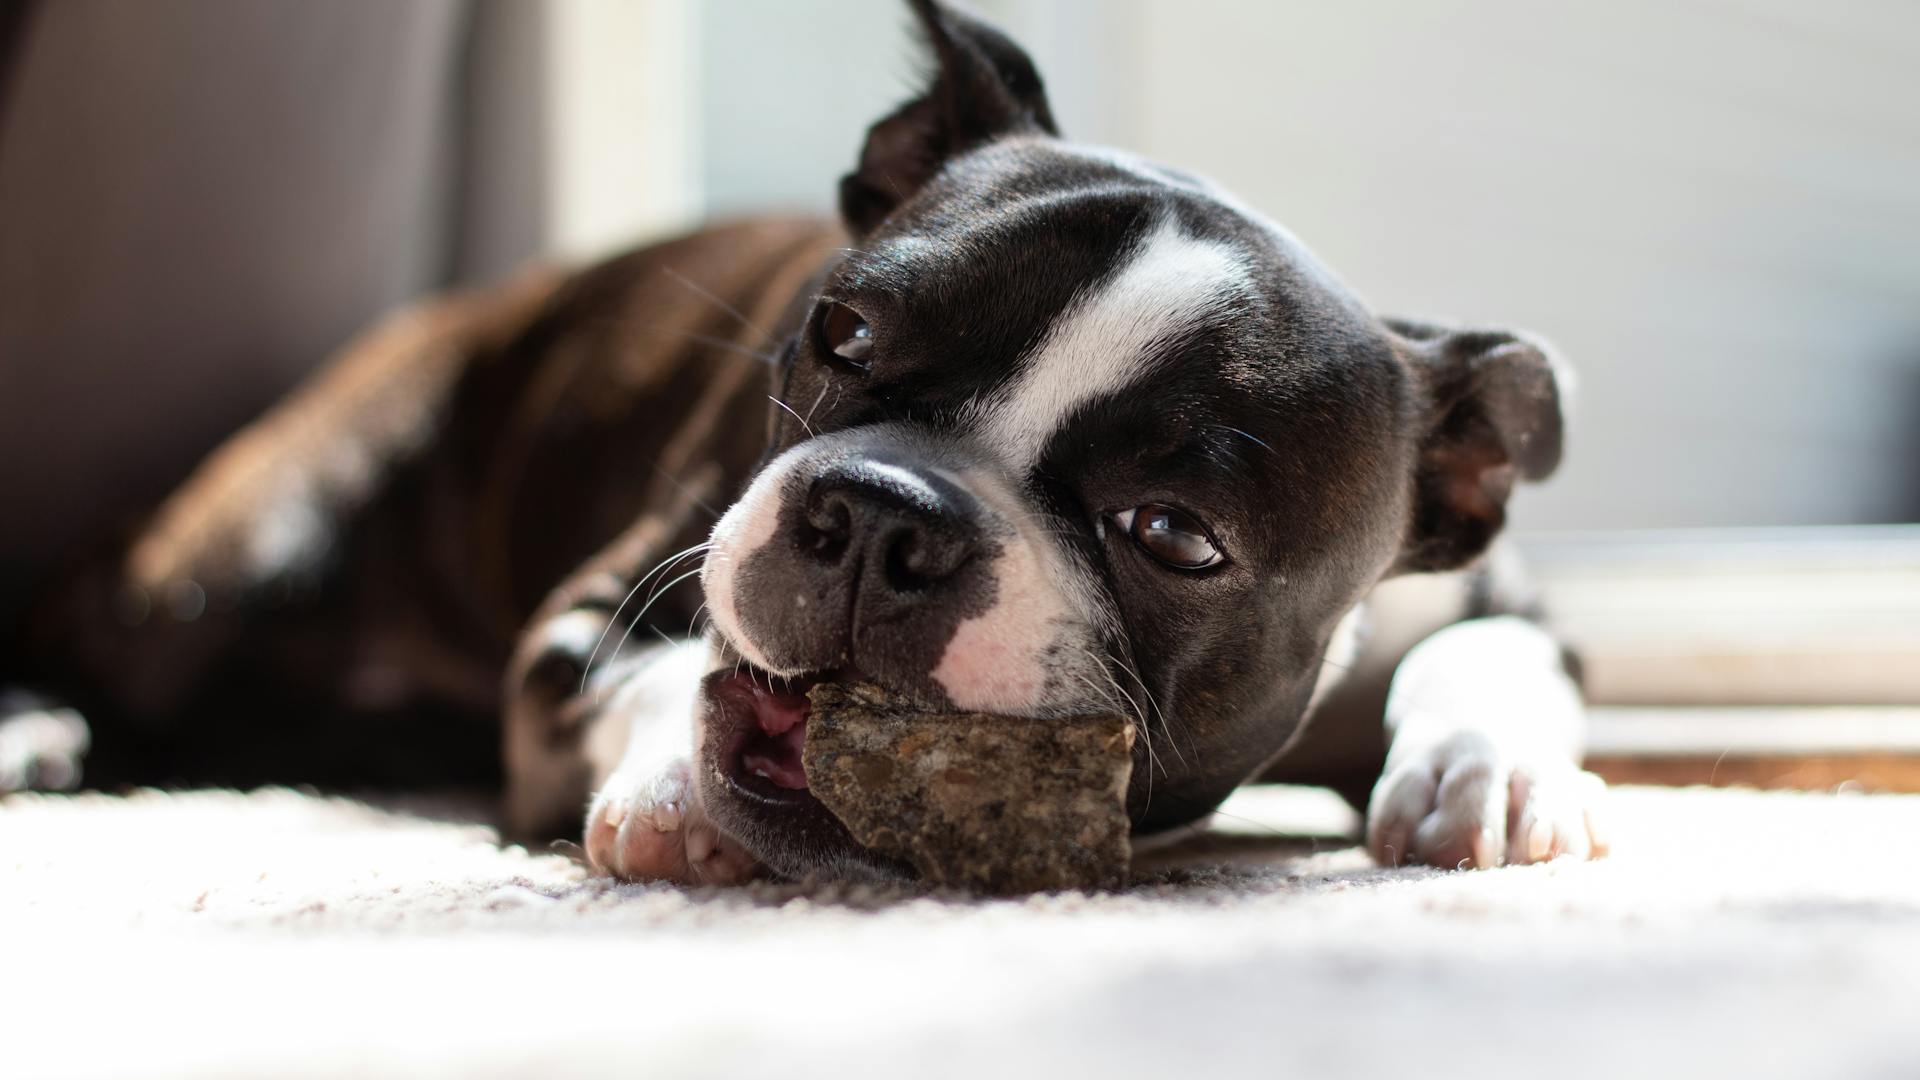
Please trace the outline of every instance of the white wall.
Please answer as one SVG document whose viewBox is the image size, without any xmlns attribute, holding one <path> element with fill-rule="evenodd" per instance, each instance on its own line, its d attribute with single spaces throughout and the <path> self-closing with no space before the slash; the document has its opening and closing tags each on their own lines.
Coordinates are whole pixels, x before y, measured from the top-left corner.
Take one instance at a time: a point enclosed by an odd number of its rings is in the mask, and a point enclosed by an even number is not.
<svg viewBox="0 0 1920 1080">
<path fill-rule="evenodd" d="M 1138 147 L 1214 176 L 1288 223 L 1381 308 L 1517 322 L 1559 341 L 1585 377 L 1568 472 L 1523 506 L 1529 524 L 1604 526 L 1884 520 L 1913 509 L 1920 419 L 1920 6 L 1908 4 L 1691 3 L 1651 0 L 1569 5 L 1493 2 L 1291 5 L 1220 2 L 1140 5 Z"/>
<path fill-rule="evenodd" d="M 1920 4 L 1892 2 L 1813 5 L 1784 0 L 1632 0 L 1556 6 L 1510 0 L 1403 0 L 1366 4 L 1276 3 L 1263 0 L 1001 0 L 981 4 L 1036 52 L 1068 134 L 1129 147 L 1213 177 L 1286 224 L 1382 310 L 1524 325 L 1559 343 L 1584 376 L 1568 469 L 1519 503 L 1520 523 L 1535 528 L 1879 521 L 1920 516 Z M 915 70 L 900 6 L 888 0 L 711 0 L 699 6 L 700 185 L 707 208 L 724 214 L 762 205 L 828 206 L 834 180 L 852 160 L 865 125 L 905 94 Z"/>
<path fill-rule="evenodd" d="M 708 0 L 697 5 L 700 63 L 691 100 L 700 117 L 702 194 L 708 212 L 721 216 L 775 207 L 829 211 L 837 178 L 855 162 L 868 125 L 915 93 L 924 67 L 904 4 L 896 0 Z M 1079 137 L 1114 143 L 1128 128 L 1131 112 L 1125 107 L 1132 19 L 1110 17 L 1126 5 L 1102 0 L 992 0 L 973 5 L 1010 31 L 1040 59 L 1058 119 Z"/>
<path fill-rule="evenodd" d="M 543 92 L 549 102 L 543 154 L 549 163 L 546 227 L 550 249 L 564 258 L 584 258 L 681 229 L 699 217 L 704 201 L 699 164 L 702 131 L 700 117 L 701 22 L 697 0 L 545 0 Z"/>
</svg>

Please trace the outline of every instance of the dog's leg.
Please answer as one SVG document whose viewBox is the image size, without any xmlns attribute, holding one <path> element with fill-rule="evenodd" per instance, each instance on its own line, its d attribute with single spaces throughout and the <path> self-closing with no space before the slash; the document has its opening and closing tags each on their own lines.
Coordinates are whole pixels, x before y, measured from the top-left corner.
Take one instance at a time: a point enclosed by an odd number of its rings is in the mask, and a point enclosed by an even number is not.
<svg viewBox="0 0 1920 1080">
<path fill-rule="evenodd" d="M 716 467 L 687 470 L 671 494 L 553 591 L 522 637 L 506 677 L 503 744 L 507 784 L 504 805 L 507 832 L 524 841 L 574 833 L 583 802 L 590 802 L 582 839 L 592 867 L 626 880 L 667 880 L 685 883 L 731 883 L 752 876 L 754 861 L 707 822 L 693 779 L 697 694 L 710 651 L 704 640 L 650 641 L 654 621 L 691 627 L 697 620 L 699 591 L 675 586 L 697 565 L 708 523 L 701 513 L 719 494 L 722 476 Z"/>
<path fill-rule="evenodd" d="M 364 558 L 351 542 L 378 513 L 396 475 L 430 455 L 455 412 L 455 397 L 476 356 L 509 340 L 539 312 L 556 287 L 552 275 L 536 274 L 484 294 L 442 297 L 410 306 L 356 338 L 306 384 L 219 447 L 154 512 L 130 543 L 87 566 L 42 600 L 30 647 L 54 679 L 114 709 L 152 720 L 176 714 L 201 679 L 237 647 L 257 647 L 265 619 L 302 617 L 318 601 L 341 602 L 337 581 L 357 576 L 345 560 Z M 391 552 L 401 541 L 385 536 L 361 546 Z M 425 559 L 395 558 L 412 574 Z"/>
<path fill-rule="evenodd" d="M 1607 850 L 1601 779 L 1579 769 L 1584 711 L 1579 690 L 1565 669 L 1559 645 L 1542 629 L 1517 615 L 1466 621 L 1436 632 L 1411 650 L 1396 668 L 1385 714 L 1391 743 L 1385 770 L 1373 791 L 1368 811 L 1367 842 L 1374 857 L 1388 866 L 1414 860 L 1449 868 L 1537 862 L 1560 856 L 1597 857 Z"/>
</svg>

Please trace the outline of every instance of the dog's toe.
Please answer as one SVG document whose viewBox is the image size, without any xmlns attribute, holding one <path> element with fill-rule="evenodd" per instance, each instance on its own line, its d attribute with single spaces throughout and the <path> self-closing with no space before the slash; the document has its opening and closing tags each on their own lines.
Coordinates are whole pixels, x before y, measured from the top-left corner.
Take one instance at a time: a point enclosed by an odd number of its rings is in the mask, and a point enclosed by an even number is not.
<svg viewBox="0 0 1920 1080">
<path fill-rule="evenodd" d="M 1512 818 L 1505 860 L 1512 865 L 1539 862 L 1561 857 L 1582 859 L 1602 857 L 1607 851 L 1603 822 L 1606 785 L 1596 775 L 1563 765 L 1546 770 L 1516 767 L 1510 780 Z"/>
<path fill-rule="evenodd" d="M 1441 868 L 1484 868 L 1499 865 L 1507 842 L 1509 794 L 1506 772 L 1497 757 L 1487 752 L 1458 755 L 1442 769 L 1433 806 L 1414 832 L 1414 849 L 1424 861 Z"/>
<path fill-rule="evenodd" d="M 1417 861 L 1448 869 L 1488 868 L 1505 864 L 1527 864 L 1561 857 L 1592 858 L 1606 854 L 1603 781 L 1569 763 L 1517 764 L 1504 757 L 1488 737 L 1464 731 L 1398 765 L 1378 782 L 1369 805 L 1367 840 L 1370 853 L 1385 866 Z"/>
<path fill-rule="evenodd" d="M 757 866 L 742 848 L 707 821 L 694 791 L 687 763 L 681 760 L 647 777 L 616 773 L 597 794 L 587 816 L 584 846 L 592 868 L 626 881 L 663 881 L 684 884 L 735 884 L 749 880 Z"/>
<path fill-rule="evenodd" d="M 596 799 L 588 820 L 585 846 L 592 866 L 621 878 L 644 880 L 678 880 L 684 876 L 685 862 L 681 832 L 686 815 L 679 799 L 654 797 L 654 793 L 615 775 Z"/>
</svg>

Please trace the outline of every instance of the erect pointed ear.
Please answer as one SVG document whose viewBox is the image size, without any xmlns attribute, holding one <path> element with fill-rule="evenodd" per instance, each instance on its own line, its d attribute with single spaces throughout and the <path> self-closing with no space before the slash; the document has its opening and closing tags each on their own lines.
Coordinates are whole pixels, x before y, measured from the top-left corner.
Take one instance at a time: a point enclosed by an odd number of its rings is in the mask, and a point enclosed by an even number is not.
<svg viewBox="0 0 1920 1080">
<path fill-rule="evenodd" d="M 930 179 L 950 157 L 1002 135 L 1023 132 L 1057 134 L 1039 75 L 1027 54 L 999 30 L 933 0 L 909 0 L 934 66 L 924 91 L 870 128 L 857 168 L 840 181 L 842 215 L 856 237 L 868 232 Z"/>
<path fill-rule="evenodd" d="M 1397 569 L 1408 572 L 1447 570 L 1462 566 L 1482 553 L 1504 525 L 1506 503 L 1516 478 L 1535 482 L 1549 476 L 1562 460 L 1565 397 L 1572 393 L 1571 373 L 1543 343 L 1511 332 L 1478 329 L 1460 330 L 1392 318 L 1385 321 L 1423 392 L 1425 426 L 1416 464 L 1413 521 Z"/>
</svg>

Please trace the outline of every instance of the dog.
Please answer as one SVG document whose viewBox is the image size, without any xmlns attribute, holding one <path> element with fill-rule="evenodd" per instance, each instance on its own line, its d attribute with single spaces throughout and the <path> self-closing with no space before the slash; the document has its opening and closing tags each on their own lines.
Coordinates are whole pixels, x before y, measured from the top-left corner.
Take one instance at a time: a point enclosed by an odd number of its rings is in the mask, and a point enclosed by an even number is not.
<svg viewBox="0 0 1920 1080">
<path fill-rule="evenodd" d="M 1138 722 L 1128 810 L 1139 843 L 1180 833 L 1253 778 L 1327 784 L 1367 809 L 1366 844 L 1381 862 L 1483 867 L 1605 852 L 1604 785 L 1579 767 L 1583 704 L 1570 657 L 1544 628 L 1499 537 L 1515 482 L 1544 480 L 1560 463 L 1571 374 L 1544 343 L 1516 332 L 1376 316 L 1286 231 L 1199 176 L 1061 138 L 1032 60 L 1000 30 L 932 0 L 910 2 L 932 63 L 922 92 L 874 124 L 839 190 L 840 221 L 757 220 L 718 226 L 571 274 L 539 270 L 500 288 L 427 301 L 372 329 L 306 387 L 218 450 L 115 556 L 62 591 L 36 624 L 45 682 L 97 723 L 89 776 L 338 782 L 505 780 L 504 820 L 516 836 L 577 834 L 593 867 L 623 879 L 732 884 L 754 876 L 888 878 L 899 866 L 864 850 L 809 792 L 800 754 L 812 684 L 860 677 L 938 709 L 1041 717 L 1121 710 Z"/>
</svg>

